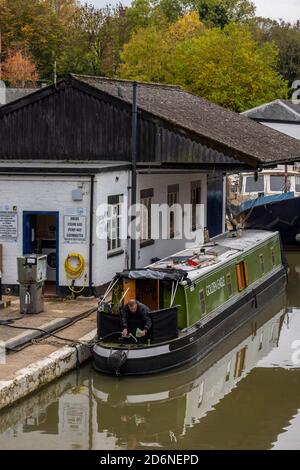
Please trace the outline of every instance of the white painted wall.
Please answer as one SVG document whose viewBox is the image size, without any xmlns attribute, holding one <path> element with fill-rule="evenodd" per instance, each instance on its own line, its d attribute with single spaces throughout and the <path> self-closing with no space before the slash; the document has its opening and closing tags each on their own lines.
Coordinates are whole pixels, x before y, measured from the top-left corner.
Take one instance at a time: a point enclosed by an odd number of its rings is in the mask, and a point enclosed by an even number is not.
<svg viewBox="0 0 300 470">
<path fill-rule="evenodd" d="M 201 180 L 202 202 L 206 207 L 207 201 L 207 181 L 206 174 L 196 173 L 191 174 L 159 174 L 153 175 L 141 174 L 138 178 L 138 203 L 139 201 L 140 191 L 144 189 L 153 188 L 154 190 L 153 204 L 167 203 L 168 185 L 179 184 L 179 204 L 190 204 L 191 199 L 191 182 Z M 186 240 L 181 240 L 171 239 L 169 240 L 155 240 L 155 244 L 141 248 L 139 241 L 137 244 L 137 266 L 140 267 L 147 266 L 153 257 L 163 258 L 179 251 L 185 248 Z M 205 212 L 205 218 L 203 222 L 204 227 L 206 223 L 206 210 Z"/>
<path fill-rule="evenodd" d="M 16 284 L 17 278 L 17 263 L 16 258 L 23 255 L 23 211 L 59 211 L 59 275 L 60 285 L 67 285 L 67 281 L 63 267 L 63 263 L 68 253 L 79 253 L 84 256 L 86 263 L 85 272 L 88 276 L 89 230 L 90 181 L 89 178 L 76 177 L 40 176 L 0 176 L 0 206 L 8 205 L 11 206 L 17 206 L 18 220 L 18 238 L 16 242 L 6 242 L 0 241 L 3 246 L 3 269 L 2 284 Z M 86 208 L 87 226 L 87 235 L 86 242 L 81 244 L 74 243 L 65 243 L 63 236 L 63 226 L 64 208 Z M 83 202 L 72 202 L 72 190 L 76 189 L 81 185 L 84 193 Z"/>
<path fill-rule="evenodd" d="M 96 233 L 96 228 L 97 220 L 95 219 L 94 233 L 93 264 L 93 280 L 95 286 L 100 286 L 110 281 L 118 271 L 121 271 L 126 268 L 127 264 L 126 259 L 128 243 L 126 239 L 122 241 L 122 247 L 125 253 L 109 258 L 107 256 L 107 240 L 99 239 Z M 97 207 L 101 204 L 107 203 L 109 196 L 120 195 L 126 196 L 130 185 L 130 174 L 127 170 L 120 172 L 101 173 L 95 176 L 95 190 L 94 213 L 96 216 Z M 123 221 L 127 225 L 127 221 Z"/>
<path fill-rule="evenodd" d="M 23 211 L 36 211 L 59 212 L 59 283 L 61 287 L 68 284 L 64 269 L 64 260 L 69 253 L 80 253 L 85 259 L 86 284 L 88 285 L 89 259 L 89 222 L 90 200 L 90 177 L 48 176 L 0 176 L 0 206 L 17 206 L 18 220 L 18 238 L 16 242 L 1 242 L 3 246 L 3 269 L 2 284 L 17 284 L 17 266 L 16 257 L 23 255 Z M 95 286 L 100 286 L 110 281 L 117 272 L 127 268 L 129 241 L 125 239 L 122 243 L 123 253 L 113 257 L 107 257 L 107 239 L 97 239 L 96 229 L 97 225 L 96 215 L 97 207 L 103 203 L 107 203 L 108 196 L 121 194 L 130 196 L 130 172 L 125 171 L 99 173 L 95 176 L 94 193 L 93 282 Z M 138 174 L 138 203 L 141 189 L 153 188 L 154 192 L 153 203 L 167 203 L 168 185 L 179 184 L 179 204 L 190 204 L 190 182 L 202 180 L 202 201 L 206 207 L 207 197 L 207 190 L 206 175 L 198 173 L 190 174 Z M 63 220 L 65 208 L 85 208 L 87 220 L 86 239 L 85 243 L 65 243 L 63 233 Z M 142 267 L 148 265 L 153 257 L 162 258 L 185 248 L 186 240 L 156 240 L 154 245 L 141 248 L 138 239 L 137 244 L 137 266 Z M 85 195 L 82 202 L 73 202 L 71 192 L 81 186 Z M 83 281 L 77 281 L 76 286 L 82 285 Z M 123 222 L 127 225 L 126 218 Z"/>
<path fill-rule="evenodd" d="M 300 124 L 295 124 L 277 123 L 273 123 L 263 122 L 262 124 L 268 127 L 288 135 L 297 139 L 300 140 Z"/>
</svg>

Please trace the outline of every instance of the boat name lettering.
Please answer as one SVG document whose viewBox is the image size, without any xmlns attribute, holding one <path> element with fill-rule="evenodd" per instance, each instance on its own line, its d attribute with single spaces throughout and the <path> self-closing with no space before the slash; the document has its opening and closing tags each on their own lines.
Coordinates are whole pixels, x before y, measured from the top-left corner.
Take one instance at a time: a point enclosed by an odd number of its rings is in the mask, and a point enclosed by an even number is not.
<svg viewBox="0 0 300 470">
<path fill-rule="evenodd" d="M 225 287 L 225 278 L 224 276 L 206 286 L 206 295 L 209 296 L 219 290 Z"/>
</svg>

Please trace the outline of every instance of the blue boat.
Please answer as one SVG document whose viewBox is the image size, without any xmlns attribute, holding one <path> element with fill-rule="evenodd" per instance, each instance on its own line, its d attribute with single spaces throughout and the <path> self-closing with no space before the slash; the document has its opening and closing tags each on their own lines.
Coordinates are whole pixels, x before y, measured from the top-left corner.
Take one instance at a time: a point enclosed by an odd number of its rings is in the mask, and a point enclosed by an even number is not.
<svg viewBox="0 0 300 470">
<path fill-rule="evenodd" d="M 282 242 L 284 247 L 290 249 L 300 249 L 300 173 L 295 171 L 285 171 L 277 169 L 278 170 L 263 171 L 255 176 L 253 173 L 245 173 L 240 176 L 239 185 L 235 194 L 231 193 L 229 210 L 231 219 L 234 219 L 245 228 L 272 231 L 277 231 L 280 233 Z"/>
</svg>

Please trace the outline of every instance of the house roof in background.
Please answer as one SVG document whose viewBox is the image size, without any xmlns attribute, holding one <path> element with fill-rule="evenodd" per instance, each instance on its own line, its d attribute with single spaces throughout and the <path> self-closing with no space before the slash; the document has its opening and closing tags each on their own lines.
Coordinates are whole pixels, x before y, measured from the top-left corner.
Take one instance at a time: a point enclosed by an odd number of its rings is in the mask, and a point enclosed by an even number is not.
<svg viewBox="0 0 300 470">
<path fill-rule="evenodd" d="M 274 101 L 249 110 L 241 114 L 252 119 L 263 122 L 267 121 L 270 122 L 280 122 L 287 123 L 285 122 L 296 123 L 300 123 L 300 104 L 296 104 L 291 100 L 276 100 Z"/>
<path fill-rule="evenodd" d="M 5 101 L 4 103 L 1 103 L 2 94 L 1 93 L 0 103 L 0 107 L 24 97 L 32 93 L 37 91 L 37 89 L 35 88 L 5 88 L 5 93 L 4 97 Z"/>
</svg>

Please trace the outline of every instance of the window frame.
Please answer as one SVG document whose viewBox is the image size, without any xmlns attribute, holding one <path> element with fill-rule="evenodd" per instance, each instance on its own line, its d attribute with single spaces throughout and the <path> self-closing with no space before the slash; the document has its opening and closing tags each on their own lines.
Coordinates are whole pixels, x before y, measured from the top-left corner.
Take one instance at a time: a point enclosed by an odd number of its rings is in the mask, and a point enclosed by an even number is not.
<svg viewBox="0 0 300 470">
<path fill-rule="evenodd" d="M 227 273 L 226 276 L 226 284 L 228 297 L 231 298 L 233 294 L 232 278 L 231 273 Z M 229 284 L 230 286 L 230 292 L 229 289 Z M 229 279 L 229 283 L 228 281 Z"/>
<path fill-rule="evenodd" d="M 266 273 L 265 268 L 264 254 L 262 252 L 259 256 L 260 262 L 260 266 L 261 274 L 264 275 Z"/>
<path fill-rule="evenodd" d="M 198 181 L 193 181 L 191 182 L 190 193 L 190 198 L 192 209 L 192 222 L 191 220 L 192 227 L 192 231 L 194 231 L 198 230 L 201 226 L 201 221 L 197 221 L 197 205 L 200 205 L 202 202 L 202 180 L 196 180 Z"/>
<path fill-rule="evenodd" d="M 205 293 L 204 289 L 200 289 L 199 294 L 199 298 L 200 304 L 199 302 L 200 307 L 200 311 L 201 315 L 205 315 L 206 313 L 206 306 Z M 203 308 L 204 306 L 204 310 Z"/>
<path fill-rule="evenodd" d="M 174 184 L 176 185 L 168 185 L 167 202 L 168 206 L 170 210 L 169 215 L 169 239 L 174 239 L 176 235 L 177 229 L 176 211 L 172 210 L 173 206 L 179 203 L 179 184 Z"/>
<path fill-rule="evenodd" d="M 151 245 L 155 243 L 151 236 L 152 227 L 151 220 L 152 210 L 152 206 L 154 194 L 154 188 L 145 189 L 140 191 L 140 204 L 141 208 L 140 221 L 140 247 L 142 248 Z M 144 232 L 143 219 L 144 221 L 144 210 L 147 210 L 147 238 L 143 238 Z"/>
<path fill-rule="evenodd" d="M 276 256 L 274 247 L 271 247 L 271 253 L 272 267 L 275 268 L 276 266 Z"/>
<path fill-rule="evenodd" d="M 121 219 L 121 205 L 123 202 L 123 194 L 114 195 L 108 196 L 107 202 L 108 206 L 107 217 L 107 257 L 113 256 L 117 254 L 122 254 L 124 251 L 122 247 L 122 241 L 120 236 L 122 220 Z M 114 208 L 118 209 L 114 215 Z M 114 220 L 116 222 L 114 225 Z M 115 240 L 115 247 L 114 245 Z"/>
<path fill-rule="evenodd" d="M 265 184 L 266 186 L 265 176 L 263 175 L 258 175 L 258 178 L 256 182 L 255 180 L 255 176 L 247 175 L 245 178 L 244 194 L 254 194 L 261 193 L 265 192 Z M 262 180 L 263 182 L 263 189 L 257 189 L 249 191 L 247 188 L 248 179 L 251 180 L 249 179 L 253 180 L 254 183 L 257 183 Z"/>
</svg>

